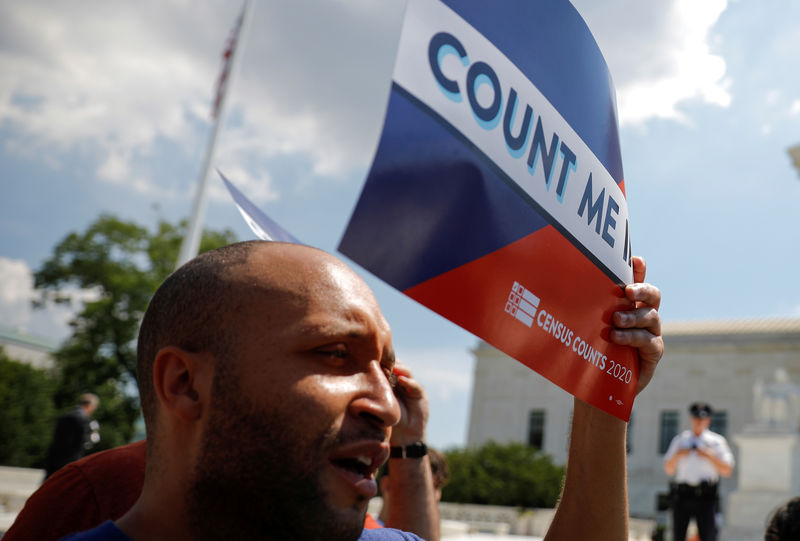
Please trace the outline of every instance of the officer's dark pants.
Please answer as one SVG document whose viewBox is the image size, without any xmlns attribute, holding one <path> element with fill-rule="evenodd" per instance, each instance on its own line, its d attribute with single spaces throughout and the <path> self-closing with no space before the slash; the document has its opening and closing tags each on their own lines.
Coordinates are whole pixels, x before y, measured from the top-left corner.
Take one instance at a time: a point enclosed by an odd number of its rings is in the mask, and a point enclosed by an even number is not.
<svg viewBox="0 0 800 541">
<path fill-rule="evenodd" d="M 716 497 L 716 487 L 713 496 L 707 493 L 702 495 L 684 494 L 678 493 L 673 504 L 673 541 L 685 541 L 688 524 L 693 517 L 697 524 L 700 541 L 716 541 L 717 535 L 715 517 L 717 508 Z"/>
</svg>

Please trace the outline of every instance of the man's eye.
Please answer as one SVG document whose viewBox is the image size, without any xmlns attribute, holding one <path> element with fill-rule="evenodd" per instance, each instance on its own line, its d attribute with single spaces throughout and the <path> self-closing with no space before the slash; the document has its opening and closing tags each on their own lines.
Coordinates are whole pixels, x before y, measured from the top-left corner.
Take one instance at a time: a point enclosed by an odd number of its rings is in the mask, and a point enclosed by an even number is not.
<svg viewBox="0 0 800 541">
<path fill-rule="evenodd" d="M 319 354 L 335 361 L 340 361 L 345 359 L 349 356 L 349 352 L 344 348 L 337 347 L 333 348 L 324 348 L 316 351 Z"/>
</svg>

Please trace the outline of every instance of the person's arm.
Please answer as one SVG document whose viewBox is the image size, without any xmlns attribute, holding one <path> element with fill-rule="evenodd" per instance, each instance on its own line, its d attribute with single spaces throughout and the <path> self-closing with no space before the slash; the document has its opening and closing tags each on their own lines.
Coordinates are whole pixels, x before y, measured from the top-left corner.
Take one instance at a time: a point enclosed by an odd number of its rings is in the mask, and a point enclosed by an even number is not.
<svg viewBox="0 0 800 541">
<path fill-rule="evenodd" d="M 687 456 L 691 451 L 688 449 L 682 449 L 674 452 L 670 457 L 665 460 L 664 465 L 664 469 L 665 473 L 669 476 L 673 476 L 675 473 L 678 461 L 682 458 Z"/>
<path fill-rule="evenodd" d="M 626 462 L 625 443 L 626 423 L 575 398 L 567 468 L 563 491 L 545 540 L 601 539 L 628 540 L 628 506 L 625 474 Z"/>
<path fill-rule="evenodd" d="M 625 437 L 627 424 L 617 418 L 576 399 L 573 416 L 569 454 L 563 492 L 545 540 L 603 539 L 626 541 L 628 537 L 628 514 Z M 625 294 L 634 304 L 633 310 L 614 313 L 613 321 L 616 328 L 610 332 L 612 342 L 637 348 L 640 362 L 640 372 L 637 394 L 648 384 L 663 353 L 660 318 L 657 311 L 662 297 L 657 287 L 643 283 L 645 275 L 645 261 L 635 256 L 633 262 L 635 283 L 626 287 Z"/>
<path fill-rule="evenodd" d="M 731 463 L 724 460 L 711 450 L 704 447 L 699 447 L 695 450 L 699 455 L 710 461 L 717 471 L 720 476 L 724 477 L 728 477 L 732 474 L 733 467 Z"/>
<path fill-rule="evenodd" d="M 439 519 L 438 508 L 434 495 L 433 481 L 429 457 L 425 456 L 421 458 L 389 458 L 389 479 L 391 498 L 389 513 L 385 526 L 411 532 L 428 541 L 438 541 L 439 537 L 438 523 Z M 391 446 L 403 446 L 420 441 L 425 441 L 425 431 L 428 415 L 428 402 L 423 388 L 403 366 L 396 366 L 395 371 L 398 378 L 396 393 L 401 406 L 402 414 L 401 422 L 393 428 L 390 442 Z"/>
<path fill-rule="evenodd" d="M 675 475 L 677 464 L 679 459 L 688 455 L 690 449 L 680 448 L 681 435 L 679 434 L 672 439 L 663 459 L 663 465 L 665 473 L 670 477 Z"/>
</svg>

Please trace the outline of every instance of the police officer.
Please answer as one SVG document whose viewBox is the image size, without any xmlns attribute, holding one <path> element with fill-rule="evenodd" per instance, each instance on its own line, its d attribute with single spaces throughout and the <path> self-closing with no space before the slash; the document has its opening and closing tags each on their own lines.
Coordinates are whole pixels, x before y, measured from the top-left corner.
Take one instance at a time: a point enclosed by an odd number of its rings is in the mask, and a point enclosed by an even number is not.
<svg viewBox="0 0 800 541">
<path fill-rule="evenodd" d="M 664 457 L 664 469 L 668 476 L 674 476 L 673 495 L 673 541 L 685 541 L 686 533 L 690 519 L 695 519 L 701 541 L 717 541 L 717 531 L 715 519 L 718 503 L 718 483 L 720 476 L 727 477 L 733 472 L 734 457 L 725 438 L 709 430 L 712 412 L 711 406 L 703 401 L 690 405 L 691 428 L 677 435 L 672 441 Z"/>
</svg>

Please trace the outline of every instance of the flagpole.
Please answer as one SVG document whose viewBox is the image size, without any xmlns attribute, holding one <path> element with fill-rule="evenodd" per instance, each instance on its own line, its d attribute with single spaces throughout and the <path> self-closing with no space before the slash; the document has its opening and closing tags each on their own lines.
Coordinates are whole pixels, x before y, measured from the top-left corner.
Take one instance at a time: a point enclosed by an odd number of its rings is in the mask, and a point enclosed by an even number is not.
<svg viewBox="0 0 800 541">
<path fill-rule="evenodd" d="M 252 0 L 245 0 L 236 31 L 232 35 L 233 42 L 227 66 L 223 65 L 223 71 L 220 76 L 219 86 L 215 99 L 213 113 L 214 121 L 207 146 L 203 164 L 186 233 L 182 242 L 176 268 L 186 263 L 197 255 L 202 235 L 203 224 L 207 201 L 207 191 L 209 175 L 215 153 L 218 134 L 223 121 L 229 86 L 236 68 L 239 55 L 240 43 L 244 39 L 249 21 Z"/>
</svg>

